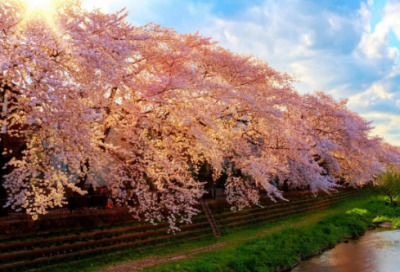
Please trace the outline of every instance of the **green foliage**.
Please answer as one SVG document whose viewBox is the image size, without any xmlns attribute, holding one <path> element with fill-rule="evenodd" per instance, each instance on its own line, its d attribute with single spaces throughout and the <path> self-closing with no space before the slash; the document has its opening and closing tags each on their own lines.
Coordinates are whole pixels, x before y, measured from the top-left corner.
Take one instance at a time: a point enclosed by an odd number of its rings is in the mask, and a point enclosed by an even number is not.
<svg viewBox="0 0 400 272">
<path fill-rule="evenodd" d="M 378 189 L 384 194 L 389 197 L 389 198 L 392 204 L 394 199 L 394 198 L 400 196 L 400 172 L 393 169 L 390 169 L 385 172 L 381 173 L 377 179 L 376 184 Z"/>
<path fill-rule="evenodd" d="M 374 218 L 372 222 L 377 224 L 385 222 L 391 221 L 391 219 L 389 217 L 385 216 L 378 216 Z"/>
<path fill-rule="evenodd" d="M 394 228 L 399 229 L 400 227 L 400 218 L 392 218 L 391 220 L 393 227 Z"/>
<path fill-rule="evenodd" d="M 393 228 L 397 229 L 400 228 L 400 218 L 398 217 L 393 218 L 386 216 L 378 216 L 373 219 L 373 223 L 378 224 L 385 222 L 391 222 L 393 227 Z"/>
<path fill-rule="evenodd" d="M 371 214 L 365 209 L 354 208 L 354 209 L 347 211 L 346 214 L 355 216 L 362 220 L 366 221 L 370 218 L 369 217 Z"/>
</svg>

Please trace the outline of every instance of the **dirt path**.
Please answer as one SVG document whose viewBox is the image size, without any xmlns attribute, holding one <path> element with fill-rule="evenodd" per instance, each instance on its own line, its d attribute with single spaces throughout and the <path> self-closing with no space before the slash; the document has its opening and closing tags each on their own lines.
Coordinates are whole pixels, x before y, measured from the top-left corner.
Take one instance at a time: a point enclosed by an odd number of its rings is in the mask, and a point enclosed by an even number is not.
<svg viewBox="0 0 400 272">
<path fill-rule="evenodd" d="M 104 271 L 111 272 L 116 272 L 139 271 L 145 268 L 160 264 L 194 257 L 199 254 L 205 252 L 213 251 L 225 246 L 228 243 L 224 242 L 220 242 L 213 245 L 209 246 L 202 247 L 187 251 L 185 254 L 178 254 L 168 255 L 160 257 L 148 258 L 137 260 L 130 262 L 110 267 Z"/>
<path fill-rule="evenodd" d="M 308 224 L 316 222 L 327 216 L 339 213 L 343 210 L 337 210 L 335 211 L 327 211 L 322 214 L 317 214 L 311 218 L 306 221 L 302 221 L 294 223 L 277 226 L 269 229 L 264 230 L 255 235 L 250 236 L 243 238 L 232 240 L 228 242 L 218 242 L 213 245 L 202 247 L 187 251 L 183 253 L 177 253 L 169 255 L 158 257 L 147 258 L 124 263 L 108 267 L 102 271 L 113 272 L 127 272 L 140 271 L 146 268 L 158 265 L 180 260 L 193 258 L 197 256 L 201 253 L 215 251 L 224 247 L 228 245 L 232 245 L 240 242 L 267 235 L 271 233 L 285 229 L 291 227 L 299 227 Z"/>
</svg>

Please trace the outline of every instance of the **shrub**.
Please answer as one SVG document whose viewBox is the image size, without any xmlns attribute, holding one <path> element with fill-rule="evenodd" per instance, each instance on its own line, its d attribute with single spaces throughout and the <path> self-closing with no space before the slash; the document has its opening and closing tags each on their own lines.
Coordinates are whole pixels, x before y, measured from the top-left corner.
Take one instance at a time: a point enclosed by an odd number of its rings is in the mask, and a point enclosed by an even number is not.
<svg viewBox="0 0 400 272">
<path fill-rule="evenodd" d="M 391 219 L 389 217 L 385 216 L 378 216 L 373 219 L 373 223 L 381 223 L 389 221 L 391 221 Z"/>
<path fill-rule="evenodd" d="M 382 193 L 388 197 L 389 197 L 391 203 L 393 204 L 394 202 L 394 198 L 400 196 L 400 172 L 397 171 L 393 169 L 391 169 L 380 174 L 375 183 L 375 184 L 380 191 Z"/>
<path fill-rule="evenodd" d="M 354 208 L 354 209 L 347 211 L 346 214 L 355 216 L 360 219 L 366 221 L 370 220 L 369 219 L 370 213 L 365 209 Z"/>
</svg>

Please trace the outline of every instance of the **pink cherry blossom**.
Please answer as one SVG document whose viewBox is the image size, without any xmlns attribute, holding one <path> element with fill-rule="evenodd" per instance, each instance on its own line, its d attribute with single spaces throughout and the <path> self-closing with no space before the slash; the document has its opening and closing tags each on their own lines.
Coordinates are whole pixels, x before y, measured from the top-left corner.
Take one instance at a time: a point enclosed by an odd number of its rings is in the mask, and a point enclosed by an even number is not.
<svg viewBox="0 0 400 272">
<path fill-rule="evenodd" d="M 19 150 L 14 150 L 11 157 L 2 151 L 2 168 L 7 167 L 11 172 L 5 176 L 4 187 L 8 193 L 8 205 L 17 210 L 23 209 L 35 219 L 52 208 L 66 205 L 65 187 L 84 195 L 83 185 L 88 182 L 96 186 L 101 182 L 107 182 L 114 198 L 121 202 L 131 199 L 134 205 L 129 208 L 135 217 L 154 222 L 167 219 L 173 231 L 177 222 L 190 223 L 192 216 L 200 212 L 194 208 L 205 192 L 204 183 L 198 177 L 199 170 L 203 164 L 209 165 L 213 180 L 217 179 L 224 173 L 228 176 L 226 184 L 227 200 L 237 209 L 259 204 L 259 191 L 264 190 L 272 198 L 282 198 L 281 191 L 272 185 L 272 179 L 277 176 L 282 183 L 286 179 L 290 188 L 307 187 L 316 193 L 320 190 L 330 191 L 335 188 L 334 178 L 342 177 L 354 185 L 364 184 L 385 168 L 400 164 L 400 149 L 385 143 L 379 138 L 370 136 L 372 127 L 370 123 L 346 107 L 346 101 L 336 101 L 328 95 L 320 92 L 303 95 L 298 94 L 292 84 L 293 78 L 272 68 L 265 62 L 253 56 L 245 56 L 233 53 L 197 33 L 181 34 L 172 29 L 150 24 L 140 27 L 133 26 L 126 21 L 127 13 L 123 10 L 113 14 L 83 10 L 77 0 L 57 1 L 50 14 L 28 13 L 24 3 L 17 0 L 2 0 L 0 4 L 0 60 L 1 104 L 6 110 L 1 115 L 0 126 L 6 126 L 9 137 L 19 137 L 22 143 Z M 131 189 L 123 193 L 119 189 L 125 186 Z M 67 172 L 60 165 L 68 165 Z"/>
</svg>

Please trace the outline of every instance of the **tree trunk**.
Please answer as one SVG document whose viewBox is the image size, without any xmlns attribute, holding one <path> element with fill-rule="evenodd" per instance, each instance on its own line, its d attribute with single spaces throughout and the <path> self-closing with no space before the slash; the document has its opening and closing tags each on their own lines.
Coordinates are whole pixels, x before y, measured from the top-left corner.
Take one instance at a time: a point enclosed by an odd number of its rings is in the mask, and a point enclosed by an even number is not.
<svg viewBox="0 0 400 272">
<path fill-rule="evenodd" d="M 80 167 L 81 173 L 85 173 L 83 175 L 79 175 L 78 180 L 76 184 L 76 186 L 83 190 L 84 190 L 85 185 L 87 180 L 88 174 L 87 174 L 89 170 L 90 166 L 89 159 L 84 160 L 86 161 L 82 161 Z"/>
<path fill-rule="evenodd" d="M 3 177 L 5 174 L 6 169 L 3 169 L 5 165 L 5 159 L 2 157 L 5 157 L 1 154 L 4 152 L 4 139 L 3 134 L 0 134 L 0 155 L 0 199 L 2 199 L 6 198 L 6 191 L 4 187 L 3 186 Z"/>
</svg>

